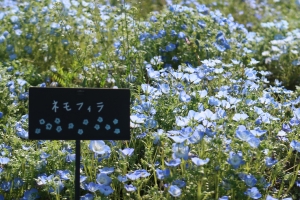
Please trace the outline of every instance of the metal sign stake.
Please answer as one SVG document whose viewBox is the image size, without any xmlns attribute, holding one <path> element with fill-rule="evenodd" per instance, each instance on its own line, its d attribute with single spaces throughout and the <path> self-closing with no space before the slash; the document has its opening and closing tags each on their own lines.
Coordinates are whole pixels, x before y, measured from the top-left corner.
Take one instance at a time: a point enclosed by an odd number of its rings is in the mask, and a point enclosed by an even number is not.
<svg viewBox="0 0 300 200">
<path fill-rule="evenodd" d="M 76 161 L 75 166 L 75 200 L 80 200 L 80 140 L 76 140 L 76 148 L 75 152 L 76 154 L 75 163 Z"/>
</svg>

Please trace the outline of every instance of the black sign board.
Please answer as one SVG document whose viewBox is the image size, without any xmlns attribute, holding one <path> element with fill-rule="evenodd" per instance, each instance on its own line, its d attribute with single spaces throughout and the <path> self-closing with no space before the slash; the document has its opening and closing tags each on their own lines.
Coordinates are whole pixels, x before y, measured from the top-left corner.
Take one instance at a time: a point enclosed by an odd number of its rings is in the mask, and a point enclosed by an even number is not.
<svg viewBox="0 0 300 200">
<path fill-rule="evenodd" d="M 75 200 L 80 200 L 80 140 L 130 140 L 130 89 L 103 89 L 81 88 L 49 88 L 31 87 L 29 90 L 29 139 L 40 140 L 76 140 L 75 183 Z"/>
<path fill-rule="evenodd" d="M 29 139 L 38 140 L 130 140 L 130 89 L 104 89 L 82 88 L 49 88 L 31 87 L 29 90 Z"/>
</svg>

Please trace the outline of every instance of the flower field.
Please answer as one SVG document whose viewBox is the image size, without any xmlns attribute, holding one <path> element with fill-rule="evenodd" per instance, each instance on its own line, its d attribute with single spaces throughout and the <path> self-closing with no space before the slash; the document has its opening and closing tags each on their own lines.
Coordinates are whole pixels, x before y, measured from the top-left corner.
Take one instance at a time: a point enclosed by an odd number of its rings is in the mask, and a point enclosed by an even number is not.
<svg viewBox="0 0 300 200">
<path fill-rule="evenodd" d="M 5 0 L 0 2 L 0 200 L 28 200 L 39 199 L 46 200 L 75 200 L 75 141 L 55 140 L 28 140 L 28 123 L 29 87 L 34 86 L 40 87 L 101 88 L 130 88 L 130 141 L 105 141 L 99 140 L 81 141 L 81 200 L 110 199 L 114 200 L 153 199 L 241 200 L 245 199 L 282 200 L 300 200 L 300 0 L 290 0 L 200 1 L 148 1 L 117 1 L 77 0 L 13 1 Z"/>
</svg>

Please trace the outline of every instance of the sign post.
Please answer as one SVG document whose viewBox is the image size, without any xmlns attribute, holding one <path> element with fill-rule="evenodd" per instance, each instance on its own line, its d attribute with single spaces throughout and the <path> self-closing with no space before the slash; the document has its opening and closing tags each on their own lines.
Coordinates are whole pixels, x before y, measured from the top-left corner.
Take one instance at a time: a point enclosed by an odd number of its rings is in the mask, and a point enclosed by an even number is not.
<svg viewBox="0 0 300 200">
<path fill-rule="evenodd" d="M 75 199 L 80 200 L 80 140 L 130 140 L 130 89 L 104 89 L 82 88 L 49 88 L 31 87 L 29 90 L 29 139 L 36 140 L 76 140 L 75 179 Z"/>
</svg>

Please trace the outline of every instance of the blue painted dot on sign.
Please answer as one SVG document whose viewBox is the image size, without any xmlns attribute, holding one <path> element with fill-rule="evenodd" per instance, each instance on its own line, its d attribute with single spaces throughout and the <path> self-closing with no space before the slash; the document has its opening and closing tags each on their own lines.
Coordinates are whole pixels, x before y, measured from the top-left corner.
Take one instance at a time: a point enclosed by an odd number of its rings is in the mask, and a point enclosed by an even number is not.
<svg viewBox="0 0 300 200">
<path fill-rule="evenodd" d="M 41 125 L 45 124 L 45 120 L 44 119 L 40 119 L 39 121 L 40 125 Z"/>
<path fill-rule="evenodd" d="M 119 134 L 120 133 L 120 129 L 116 128 L 114 131 L 115 134 Z"/>
<path fill-rule="evenodd" d="M 113 122 L 115 125 L 118 124 L 118 119 L 114 119 Z"/>
<path fill-rule="evenodd" d="M 110 128 L 111 128 L 109 124 L 106 124 L 105 128 L 106 130 L 110 130 Z"/>
<path fill-rule="evenodd" d="M 73 129 L 74 128 L 74 124 L 73 123 L 69 123 L 68 125 L 68 129 Z"/>
<path fill-rule="evenodd" d="M 97 121 L 101 123 L 102 121 L 103 123 L 103 118 L 102 117 L 98 117 Z"/>
<path fill-rule="evenodd" d="M 52 126 L 52 124 L 48 123 L 46 125 L 46 130 L 51 130 Z"/>
<path fill-rule="evenodd" d="M 62 130 L 61 126 L 57 126 L 56 129 L 56 130 L 58 133 L 62 131 Z"/>
<path fill-rule="evenodd" d="M 81 135 L 85 132 L 81 129 L 78 129 L 78 134 Z"/>
<path fill-rule="evenodd" d="M 89 122 L 88 119 L 84 119 L 83 122 L 84 125 L 88 125 Z"/>
<path fill-rule="evenodd" d="M 98 124 L 97 124 L 93 127 L 97 130 L 101 129 L 100 128 L 100 125 Z"/>
<path fill-rule="evenodd" d="M 55 121 L 53 121 L 57 124 L 59 124 L 60 123 L 60 119 L 59 118 L 55 118 Z"/>
<path fill-rule="evenodd" d="M 36 134 L 40 134 L 41 133 L 41 129 L 37 128 L 36 127 L 35 132 Z"/>
</svg>

